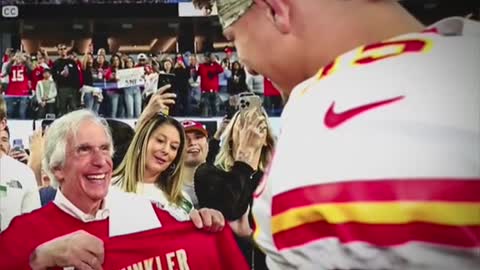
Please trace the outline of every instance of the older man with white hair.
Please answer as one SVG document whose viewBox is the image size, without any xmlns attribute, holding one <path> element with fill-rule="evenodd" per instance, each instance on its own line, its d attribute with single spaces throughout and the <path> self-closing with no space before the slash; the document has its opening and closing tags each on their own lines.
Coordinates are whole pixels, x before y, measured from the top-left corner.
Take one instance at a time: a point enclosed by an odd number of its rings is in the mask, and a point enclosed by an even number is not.
<svg viewBox="0 0 480 270">
<path fill-rule="evenodd" d="M 246 263 L 242 260 L 240 252 L 235 247 L 231 231 L 227 229 L 215 234 L 198 231 L 191 222 L 178 222 L 167 213 L 153 206 L 149 201 L 132 194 L 124 193 L 110 186 L 112 171 L 112 157 L 113 149 L 111 135 L 105 121 L 87 110 L 79 110 L 68 114 L 54 122 L 47 133 L 43 163 L 44 170 L 59 187 L 54 202 L 32 213 L 15 218 L 8 229 L 0 235 L 0 269 L 46 269 L 52 267 L 73 267 L 77 269 L 128 269 L 141 267 L 147 269 L 163 269 L 166 265 L 170 270 L 174 266 L 184 269 L 247 269 Z M 213 218 L 205 213 L 199 223 L 209 223 Z M 201 246 L 195 244 L 202 242 Z"/>
</svg>

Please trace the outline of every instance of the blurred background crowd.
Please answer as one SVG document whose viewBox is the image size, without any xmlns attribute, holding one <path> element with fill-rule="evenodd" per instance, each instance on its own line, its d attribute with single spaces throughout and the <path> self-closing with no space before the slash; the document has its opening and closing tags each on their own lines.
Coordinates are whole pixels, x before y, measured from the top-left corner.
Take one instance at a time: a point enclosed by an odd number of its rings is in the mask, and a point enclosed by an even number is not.
<svg viewBox="0 0 480 270">
<path fill-rule="evenodd" d="M 227 46 L 223 53 L 213 53 L 207 52 L 199 55 L 188 52 L 175 54 L 157 53 L 146 53 L 130 54 L 119 52 L 107 56 L 105 48 L 100 48 L 94 53 L 92 43 L 85 54 L 81 54 L 63 44 L 57 44 L 55 56 L 49 55 L 45 49 L 29 54 L 8 47 L 2 59 L 0 89 L 8 105 L 8 115 L 10 119 L 43 119 L 47 114 L 58 117 L 68 112 L 81 108 L 88 108 L 103 116 L 111 118 L 138 118 L 152 92 L 148 90 L 148 82 L 126 87 L 117 87 L 115 83 L 120 79 L 116 75 L 118 70 L 142 67 L 144 71 L 143 79 L 156 77 L 155 87 L 171 86 L 169 91 L 177 94 L 177 102 L 170 113 L 175 116 L 191 116 L 212 117 L 221 116 L 230 113 L 235 104 L 237 94 L 244 92 L 250 92 L 261 97 L 263 106 L 270 116 L 279 116 L 283 106 L 280 93 L 269 80 L 261 75 L 248 73 L 238 60 L 233 48 Z"/>
</svg>

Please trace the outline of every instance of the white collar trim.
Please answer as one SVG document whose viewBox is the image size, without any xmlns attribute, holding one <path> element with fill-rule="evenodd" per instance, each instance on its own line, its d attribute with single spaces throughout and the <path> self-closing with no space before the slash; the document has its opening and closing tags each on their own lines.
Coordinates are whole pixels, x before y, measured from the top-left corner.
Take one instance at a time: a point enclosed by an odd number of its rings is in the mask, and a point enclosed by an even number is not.
<svg viewBox="0 0 480 270">
<path fill-rule="evenodd" d="M 109 236 L 111 237 L 123 235 L 159 228 L 162 226 L 158 218 L 150 201 L 135 194 L 128 193 L 121 191 L 118 187 L 111 186 L 107 195 L 103 202 L 101 207 L 95 216 L 86 214 L 74 205 L 58 189 L 54 202 L 61 210 L 74 217 L 86 223 L 89 222 L 103 220 L 109 218 Z"/>
</svg>

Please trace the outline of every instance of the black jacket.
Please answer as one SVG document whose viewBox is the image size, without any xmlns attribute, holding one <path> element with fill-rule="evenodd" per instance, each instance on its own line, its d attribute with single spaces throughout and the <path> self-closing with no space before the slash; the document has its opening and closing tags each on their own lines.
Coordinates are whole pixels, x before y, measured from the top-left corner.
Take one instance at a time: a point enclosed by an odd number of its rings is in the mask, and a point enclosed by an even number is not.
<svg viewBox="0 0 480 270">
<path fill-rule="evenodd" d="M 241 218 L 250 205 L 249 220 L 250 226 L 253 227 L 253 218 L 251 212 L 251 208 L 253 201 L 253 194 L 261 180 L 263 176 L 263 172 L 259 171 L 254 171 L 247 163 L 236 161 L 229 172 L 220 169 L 213 165 L 216 156 L 219 150 L 219 141 L 212 139 L 209 143 L 209 153 L 207 157 L 207 163 L 202 164 L 196 171 L 194 178 L 194 184 L 195 192 L 198 198 L 200 208 L 205 207 L 215 209 L 219 211 L 224 215 L 226 219 L 232 221 Z M 251 269 L 260 270 L 268 269 L 265 260 L 265 255 L 253 242 L 251 238 L 243 238 L 235 236 L 238 244 L 247 262 L 251 265 Z"/>
<path fill-rule="evenodd" d="M 220 148 L 220 141 L 213 138 L 209 141 L 209 151 L 207 157 L 207 162 L 199 166 L 196 171 L 194 177 L 194 182 L 195 192 L 198 198 L 200 207 L 205 207 L 215 209 L 221 212 L 227 220 L 235 220 L 240 218 L 246 211 L 253 200 L 252 196 L 263 175 L 262 171 L 254 171 L 248 164 L 239 161 L 235 162 L 230 172 L 228 172 L 214 166 L 214 162 Z"/>
<path fill-rule="evenodd" d="M 65 87 L 69 87 L 77 89 L 81 88 L 80 87 L 80 77 L 79 70 L 77 64 L 74 60 L 67 58 L 58 58 L 54 63 L 52 70 L 52 74 L 53 78 L 57 85 L 57 88 Z M 66 77 L 62 76 L 61 73 L 65 68 L 68 69 L 68 76 Z"/>
<path fill-rule="evenodd" d="M 195 192 L 198 198 L 200 208 L 206 207 L 218 210 L 224 215 L 226 219 L 232 221 L 241 218 L 251 204 L 253 199 L 253 194 L 263 175 L 263 172 L 255 171 L 247 164 L 243 162 L 235 162 L 230 172 L 228 172 L 218 168 L 212 164 L 204 163 L 195 171 L 194 182 Z"/>
</svg>

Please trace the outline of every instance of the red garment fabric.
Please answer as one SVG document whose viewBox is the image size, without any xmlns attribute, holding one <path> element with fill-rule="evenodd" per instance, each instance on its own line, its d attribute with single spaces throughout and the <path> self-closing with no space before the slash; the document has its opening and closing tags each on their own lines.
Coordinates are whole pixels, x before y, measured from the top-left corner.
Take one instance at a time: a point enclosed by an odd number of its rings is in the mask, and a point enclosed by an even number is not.
<svg viewBox="0 0 480 270">
<path fill-rule="evenodd" d="M 230 227 L 219 233 L 211 233 L 199 232 L 191 222 L 184 222 L 174 226 L 166 226 L 162 229 L 157 229 L 135 234 L 135 237 L 129 236 L 114 237 L 110 239 L 104 244 L 107 252 L 103 269 L 138 269 L 142 269 L 138 266 L 143 266 L 143 269 L 150 269 L 164 270 L 168 269 L 191 270 L 203 270 L 207 269 L 212 270 L 247 270 L 249 268 L 235 241 Z M 149 264 L 152 268 L 147 267 Z"/>
<path fill-rule="evenodd" d="M 29 84 L 30 78 L 30 74 L 28 74 L 28 68 L 24 65 L 13 65 L 9 74 L 9 83 L 6 91 L 6 95 L 19 96 L 30 96 L 30 88 Z"/>
<path fill-rule="evenodd" d="M 43 79 L 43 75 L 44 67 L 40 66 L 37 66 L 32 72 L 31 77 L 32 89 L 35 90 L 38 82 Z"/>
<path fill-rule="evenodd" d="M 268 97 L 273 96 L 280 96 L 280 92 L 279 91 L 268 78 L 264 78 L 264 96 Z"/>
<path fill-rule="evenodd" d="M 153 269 L 162 270 L 166 269 L 215 270 L 245 270 L 249 269 L 234 239 L 232 232 L 229 227 L 218 233 L 210 233 L 196 229 L 192 222 L 180 222 L 171 217 L 169 213 L 153 206 L 163 227 L 147 231 L 121 236 L 109 237 L 109 219 L 85 223 L 64 212 L 53 203 L 30 213 L 14 218 L 8 228 L 0 234 L 0 269 L 30 269 L 28 265 L 30 255 L 35 248 L 41 244 L 53 239 L 82 229 L 104 241 L 105 255 L 103 269 L 113 270 L 128 269 Z M 140 264 L 144 268 L 137 268 Z"/>
<path fill-rule="evenodd" d="M 76 61 L 78 70 L 79 78 L 80 87 L 82 87 L 84 84 L 84 80 L 82 68 L 82 64 L 80 60 L 78 60 Z"/>
<path fill-rule="evenodd" d="M 219 90 L 219 79 L 218 75 L 223 72 L 223 69 L 221 65 L 215 62 L 211 62 L 213 63 L 207 64 L 208 63 L 200 64 L 198 69 L 198 73 L 200 77 L 200 88 L 202 93 L 205 92 L 218 92 Z"/>
<path fill-rule="evenodd" d="M 113 73 L 115 73 L 115 69 L 114 71 L 110 66 L 105 72 L 105 79 L 108 81 L 113 81 Z"/>
</svg>

